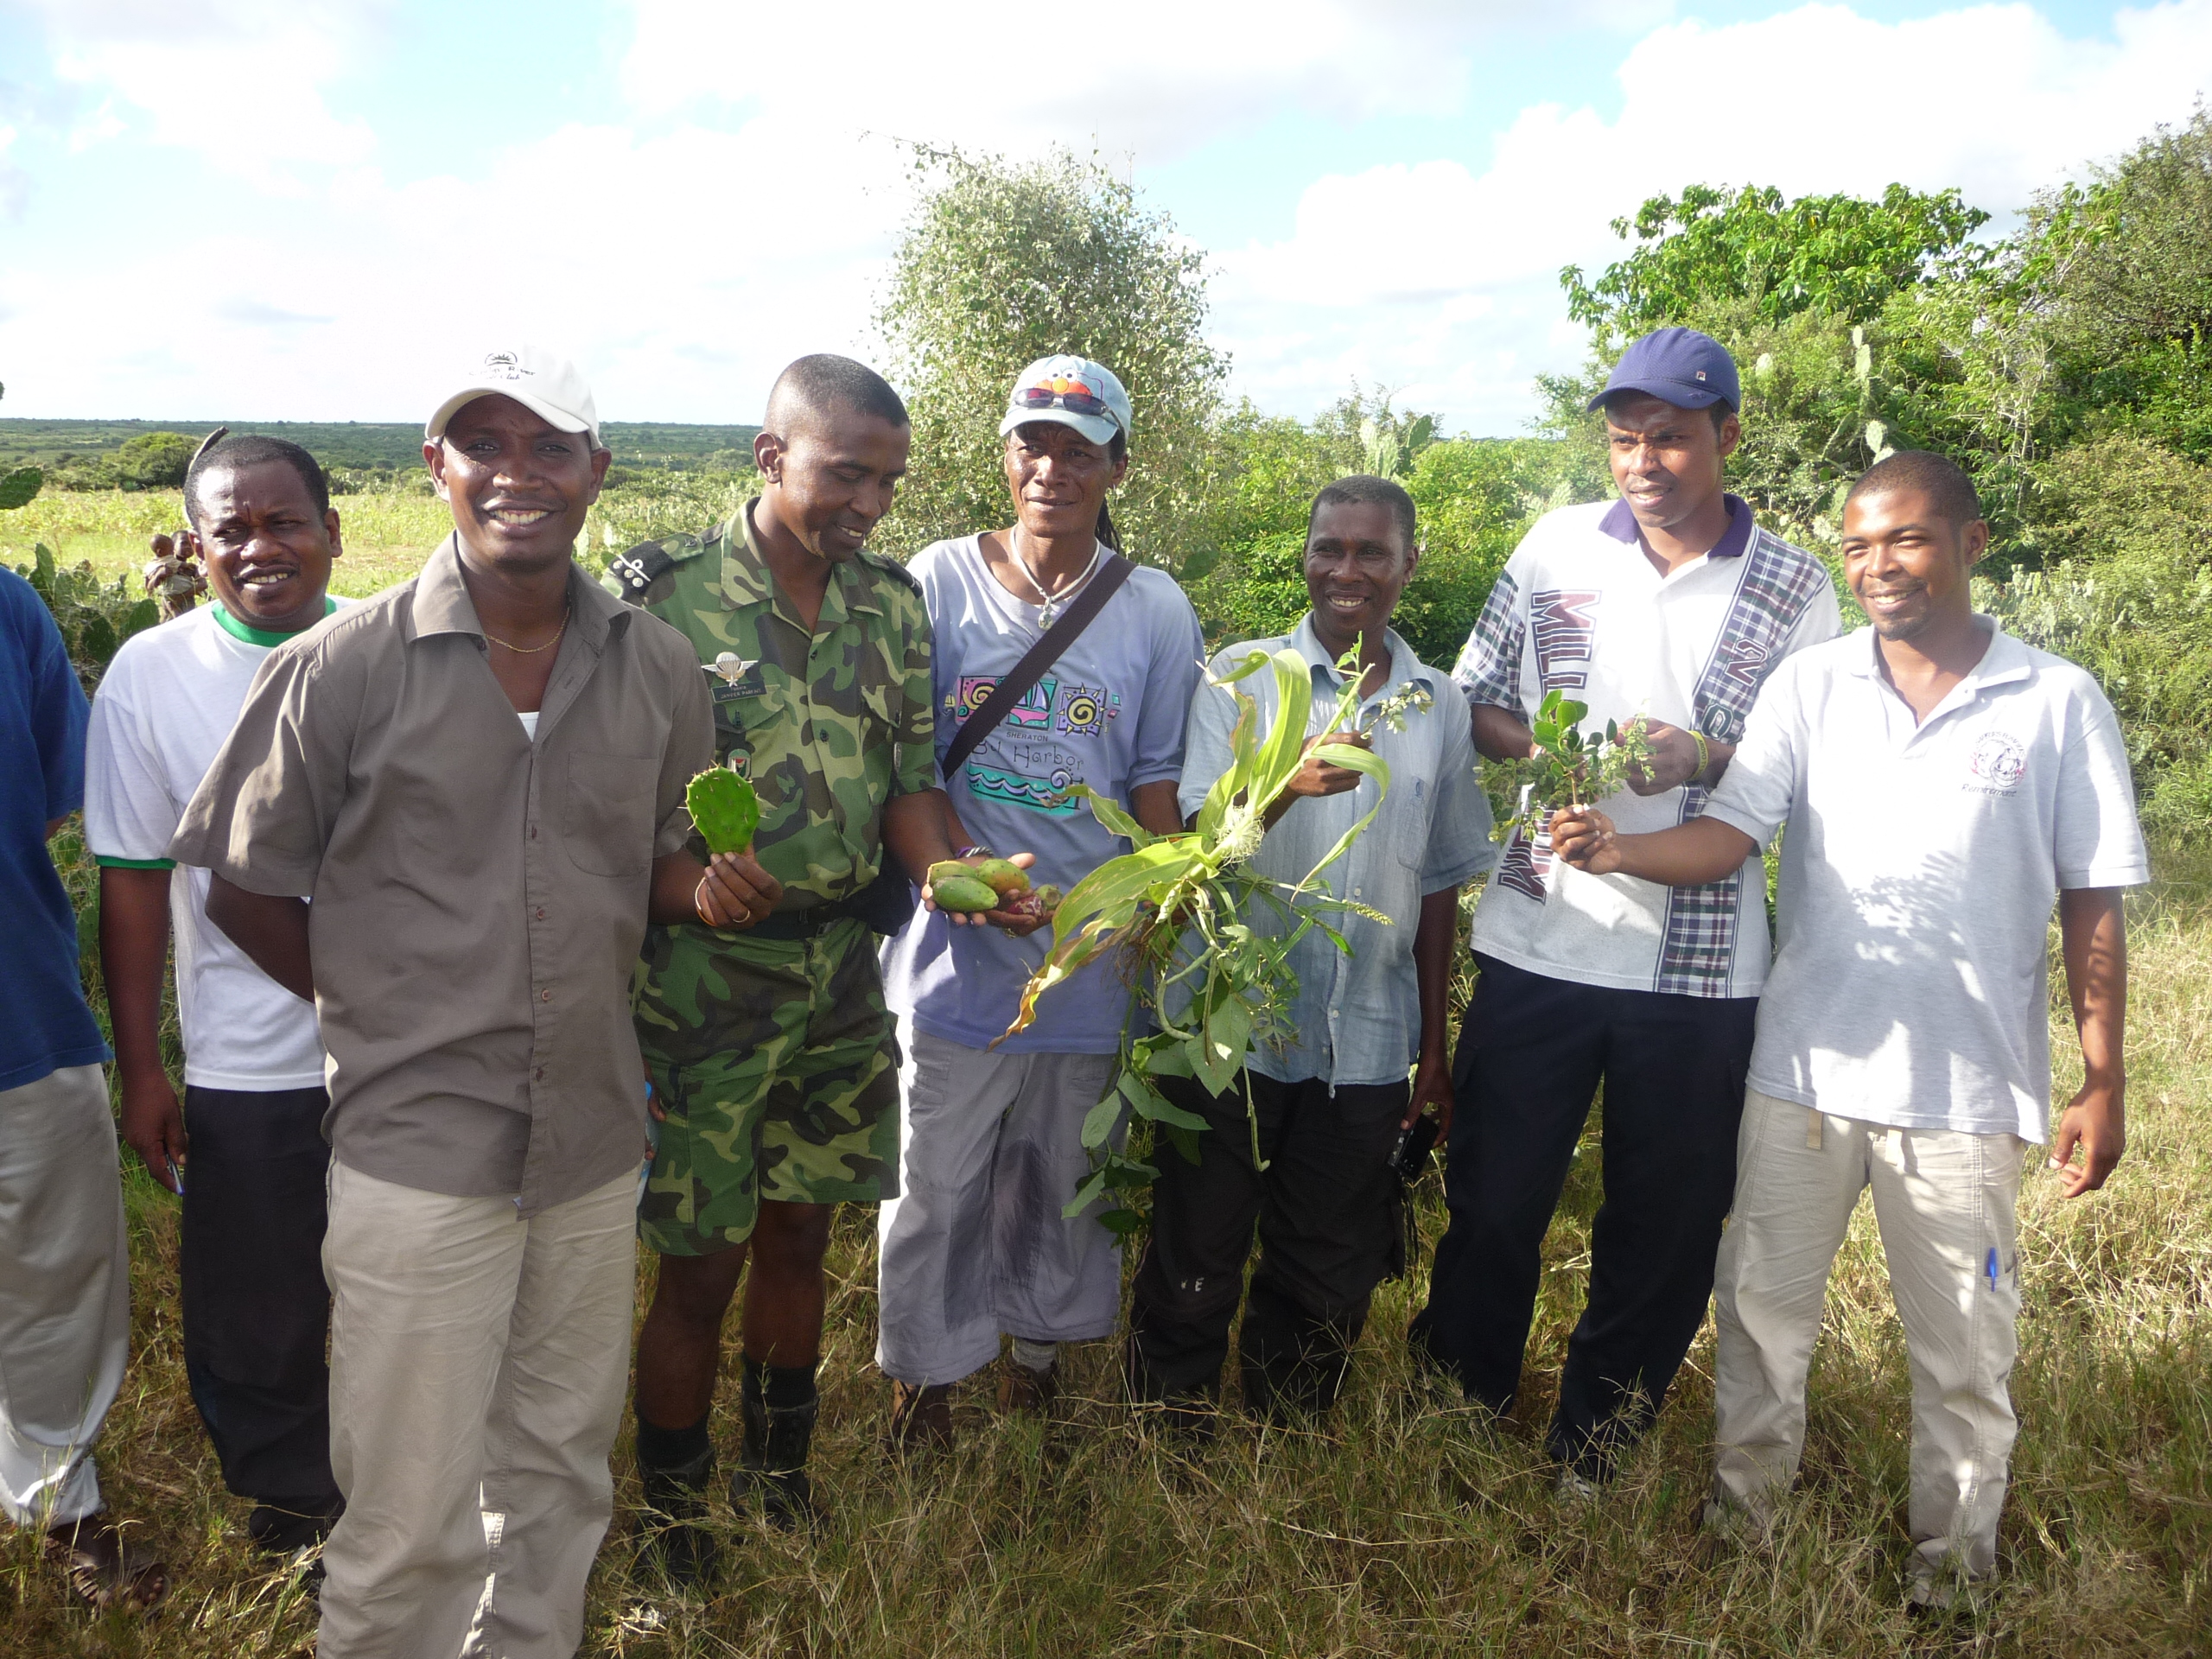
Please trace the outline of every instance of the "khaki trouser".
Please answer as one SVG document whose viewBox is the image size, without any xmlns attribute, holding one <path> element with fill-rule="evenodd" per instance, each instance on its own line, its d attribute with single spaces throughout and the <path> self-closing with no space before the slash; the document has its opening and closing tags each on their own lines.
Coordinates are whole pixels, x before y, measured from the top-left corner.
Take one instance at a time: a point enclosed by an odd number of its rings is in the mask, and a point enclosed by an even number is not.
<svg viewBox="0 0 2212 1659">
<path fill-rule="evenodd" d="M 348 1507 L 327 1545 L 318 1648 L 321 1659 L 451 1659 L 465 1651 L 506 1659 L 566 1659 L 581 1643 L 585 1579 L 612 1515 L 609 1464 L 627 1376 L 633 1289 L 636 1173 L 524 1220 L 509 1198 L 446 1196 L 377 1180 L 333 1160 L 324 1265 L 333 1294 L 331 1465 Z"/>
<path fill-rule="evenodd" d="M 1822 1114 L 1750 1090 L 1739 1134 L 1735 1205 L 1719 1249 L 1716 1281 L 1716 1497 L 1766 1522 L 1797 1471 L 1806 1435 L 1806 1380 L 1830 1268 L 1862 1189 L 1871 1189 L 1894 1295 L 1906 1337 L 1913 1387 L 1909 1530 L 1923 1563 L 1983 1578 L 1994 1572 L 1996 1535 L 2017 1423 L 2007 1394 L 2018 1306 L 2015 1211 L 2024 1143 L 2014 1135 L 1896 1128 Z"/>
<path fill-rule="evenodd" d="M 102 1509 L 101 1496 L 89 1450 L 118 1390 L 127 1359 L 129 1270 L 115 1128 L 103 1068 L 95 1065 L 64 1068 L 0 1094 L 0 1510 L 15 1524 L 48 1526 L 83 1519 Z"/>
</svg>

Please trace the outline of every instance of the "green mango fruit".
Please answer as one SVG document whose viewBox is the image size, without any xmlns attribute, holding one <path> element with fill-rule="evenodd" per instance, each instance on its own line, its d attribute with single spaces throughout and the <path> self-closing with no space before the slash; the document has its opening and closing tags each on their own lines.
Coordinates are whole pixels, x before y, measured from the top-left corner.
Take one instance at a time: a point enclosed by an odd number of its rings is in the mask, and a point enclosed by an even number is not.
<svg viewBox="0 0 2212 1659">
<path fill-rule="evenodd" d="M 711 854 L 741 853 L 750 844 L 762 817 L 757 794 L 749 782 L 726 768 L 717 767 L 694 776 L 687 787 L 685 805 Z"/>
<path fill-rule="evenodd" d="M 970 913 L 991 911 L 999 907 L 1000 895 L 987 883 L 963 874 L 942 881 L 933 880 L 930 883 L 933 902 L 942 910 Z"/>
</svg>

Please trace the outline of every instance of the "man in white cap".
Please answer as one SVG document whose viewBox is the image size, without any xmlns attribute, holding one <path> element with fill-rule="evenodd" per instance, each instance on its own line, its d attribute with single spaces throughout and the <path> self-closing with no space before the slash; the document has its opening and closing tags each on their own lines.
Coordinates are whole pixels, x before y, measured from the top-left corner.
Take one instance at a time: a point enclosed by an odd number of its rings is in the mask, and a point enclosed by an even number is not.
<svg viewBox="0 0 2212 1659">
<path fill-rule="evenodd" d="M 327 1544 L 318 1651 L 326 1659 L 431 1659 L 480 1650 L 520 1659 L 572 1654 L 581 1640 L 585 1577 L 612 1512 L 608 1464 L 627 1368 L 635 1264 L 632 1230 L 647 1118 L 626 985 L 649 918 L 728 921 L 728 889 L 686 853 L 685 784 L 711 760 L 713 728 L 705 678 L 679 634 L 598 589 L 570 556 L 607 463 L 588 389 L 569 363 L 524 346 L 472 365 L 427 423 L 424 456 L 455 528 L 416 578 L 337 613 L 271 650 L 227 741 L 187 810 L 168 856 L 212 871 L 207 915 L 274 979 L 316 1005 L 329 1063 L 330 1213 L 323 1260 L 333 1293 L 331 1466 L 348 1506 Z"/>
<path fill-rule="evenodd" d="M 1082 784 L 1159 836 L 1177 833 L 1184 726 L 1205 647 L 1192 605 L 1170 575 L 1122 557 L 1106 502 L 1128 467 L 1129 399 L 1116 375 L 1097 362 L 1061 354 L 1033 364 L 1016 378 L 1001 427 L 1013 526 L 932 544 L 912 561 L 933 627 L 938 758 L 966 855 L 1033 849 L 1032 881 L 1067 888 L 1128 848 L 1072 789 Z M 950 1386 L 998 1359 L 1002 1333 L 1012 1344 L 998 1398 L 1005 1408 L 1046 1409 L 1057 1390 L 1057 1344 L 1110 1335 L 1122 1295 L 1119 1247 L 1093 1213 L 1061 1214 L 1088 1169 L 1082 1123 L 1112 1084 L 1129 999 L 1103 961 L 1043 1002 L 1033 1026 L 1001 1043 L 1051 936 L 953 925 L 944 913 L 923 912 L 885 950 L 886 996 L 903 1020 L 901 1194 L 880 1208 L 879 1363 L 894 1383 L 894 1439 L 902 1445 L 949 1441 Z"/>
</svg>

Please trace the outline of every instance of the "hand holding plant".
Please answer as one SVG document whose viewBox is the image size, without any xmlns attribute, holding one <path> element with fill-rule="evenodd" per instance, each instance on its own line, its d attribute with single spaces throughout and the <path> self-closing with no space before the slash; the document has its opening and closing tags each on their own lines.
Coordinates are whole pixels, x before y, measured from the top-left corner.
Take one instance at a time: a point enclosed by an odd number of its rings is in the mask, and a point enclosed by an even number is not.
<svg viewBox="0 0 2212 1659">
<path fill-rule="evenodd" d="M 1589 713 L 1586 703 L 1566 698 L 1557 689 L 1547 693 L 1531 725 L 1533 774 L 1525 793 L 1522 823 L 1532 838 L 1542 832 L 1553 809 L 1580 808 L 1619 792 L 1633 772 L 1647 769 L 1652 754 L 1641 716 L 1623 727 L 1609 720 L 1603 735 L 1582 734 L 1579 724 Z"/>
<path fill-rule="evenodd" d="M 1550 846 L 1554 854 L 1573 867 L 1595 875 L 1611 874 L 1620 868 L 1621 858 L 1617 846 L 1615 826 L 1609 817 L 1592 806 L 1554 810 L 1549 819 Z"/>
</svg>

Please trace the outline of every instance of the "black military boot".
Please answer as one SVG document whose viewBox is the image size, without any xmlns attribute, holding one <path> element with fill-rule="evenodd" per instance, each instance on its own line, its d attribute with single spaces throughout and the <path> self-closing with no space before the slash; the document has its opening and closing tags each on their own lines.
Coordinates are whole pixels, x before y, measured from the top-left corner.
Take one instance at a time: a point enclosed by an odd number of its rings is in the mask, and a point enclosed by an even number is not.
<svg viewBox="0 0 2212 1659">
<path fill-rule="evenodd" d="M 741 1512 L 757 1504 L 770 1523 L 786 1532 L 814 1522 L 819 1516 L 804 1467 L 820 1404 L 813 1366 L 770 1367 L 745 1356 L 741 1399 L 743 1441 L 740 1467 L 733 1473 L 729 1500 Z"/>
<path fill-rule="evenodd" d="M 639 1422 L 638 1459 L 645 1510 L 639 1522 L 639 1567 L 658 1572 L 679 1588 L 694 1588 L 711 1580 L 718 1558 L 718 1541 L 704 1524 L 707 1515 L 705 1491 L 715 1469 L 715 1452 L 703 1421 L 690 1430 L 668 1431 Z"/>
</svg>

